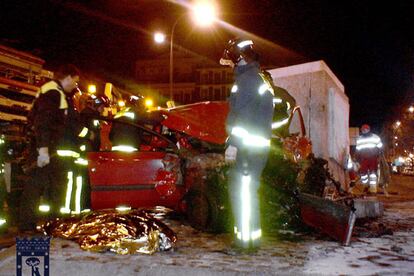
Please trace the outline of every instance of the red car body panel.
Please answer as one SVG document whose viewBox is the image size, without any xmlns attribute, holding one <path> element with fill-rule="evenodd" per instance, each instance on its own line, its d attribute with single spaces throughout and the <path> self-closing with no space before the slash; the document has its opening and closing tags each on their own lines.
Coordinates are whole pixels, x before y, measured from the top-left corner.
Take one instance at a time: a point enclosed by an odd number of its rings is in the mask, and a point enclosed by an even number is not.
<svg viewBox="0 0 414 276">
<path fill-rule="evenodd" d="M 227 137 L 227 134 L 225 128 L 225 123 L 229 108 L 227 102 L 217 101 L 212 102 L 204 102 L 180 106 L 166 110 L 160 112 L 168 117 L 160 123 L 171 129 L 182 132 L 190 136 L 209 142 L 217 144 L 224 144 Z"/>
<path fill-rule="evenodd" d="M 164 206 L 176 210 L 180 208 L 179 204 L 185 193 L 184 187 L 177 187 L 176 191 L 172 195 L 165 197 L 160 196 L 155 189 L 137 190 L 99 191 L 92 191 L 91 196 L 91 208 L 94 210 L 102 209 L 113 208 L 120 206 L 128 206 L 134 208 L 149 207 L 160 206 Z"/>
<path fill-rule="evenodd" d="M 175 207 L 181 198 L 184 192 L 184 188 L 181 184 L 176 186 L 167 197 L 159 193 L 156 189 L 157 185 L 164 185 L 164 180 L 160 179 L 159 175 L 165 175 L 167 155 L 165 152 L 150 152 L 134 152 L 130 153 L 122 152 L 92 152 L 88 154 L 88 165 L 91 188 L 91 207 L 94 209 L 113 208 L 117 206 L 124 205 L 137 208 L 137 207 L 163 205 L 169 207 Z M 172 165 L 179 166 L 179 163 Z"/>
<path fill-rule="evenodd" d="M 122 185 L 154 185 L 154 182 L 157 170 L 163 167 L 162 160 L 165 155 L 165 152 L 133 152 L 129 153 L 123 152 L 93 152 L 88 154 L 88 158 L 90 165 L 90 180 L 97 185 L 104 186 L 114 185 L 114 183 Z M 139 173 L 140 177 L 137 180 L 135 172 Z M 116 171 L 114 165 L 114 164 L 116 164 Z"/>
</svg>

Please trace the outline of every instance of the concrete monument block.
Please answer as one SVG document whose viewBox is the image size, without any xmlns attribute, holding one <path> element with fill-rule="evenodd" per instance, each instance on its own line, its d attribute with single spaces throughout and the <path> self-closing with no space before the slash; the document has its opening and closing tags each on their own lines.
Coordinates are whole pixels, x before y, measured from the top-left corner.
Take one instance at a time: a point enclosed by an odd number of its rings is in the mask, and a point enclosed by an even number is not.
<svg viewBox="0 0 414 276">
<path fill-rule="evenodd" d="M 347 186 L 347 176 L 343 165 L 345 158 L 349 152 L 349 101 L 344 91 L 344 86 L 329 68 L 324 61 L 316 61 L 308 63 L 268 70 L 272 75 L 275 85 L 286 89 L 296 100 L 301 109 L 304 118 L 307 135 L 311 140 L 313 144 L 313 151 L 315 156 L 323 158 L 329 161 L 329 168 L 335 179 L 341 182 L 345 189 Z M 299 122 L 294 118 L 290 129 L 291 133 L 298 132 L 299 128 Z"/>
</svg>

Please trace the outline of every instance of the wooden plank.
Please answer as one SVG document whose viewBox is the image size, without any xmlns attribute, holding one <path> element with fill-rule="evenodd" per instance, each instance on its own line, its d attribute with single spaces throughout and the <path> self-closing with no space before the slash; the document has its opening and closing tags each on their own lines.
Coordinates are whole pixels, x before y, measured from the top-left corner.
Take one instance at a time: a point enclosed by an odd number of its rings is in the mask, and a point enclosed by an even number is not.
<svg viewBox="0 0 414 276">
<path fill-rule="evenodd" d="M 308 194 L 303 193 L 299 195 L 302 221 L 308 225 L 318 230 L 339 241 L 344 245 L 349 245 L 350 240 L 356 217 L 355 211 L 348 207 L 323 198 Z"/>
<path fill-rule="evenodd" d="M 0 120 L 8 121 L 12 121 L 16 120 L 21 121 L 27 121 L 27 119 L 26 117 L 12 114 L 4 113 L 5 112 L 0 112 Z"/>
<path fill-rule="evenodd" d="M 0 105 L 3 105 L 9 107 L 16 107 L 16 106 L 26 110 L 27 111 L 31 110 L 32 104 L 30 104 L 23 102 L 12 100 L 5 97 L 0 96 Z"/>
<path fill-rule="evenodd" d="M 30 84 L 17 81 L 9 79 L 2 77 L 0 77 L 0 88 L 1 88 L 12 91 L 18 93 L 20 93 L 36 97 L 37 93 L 39 89 L 38 87 Z"/>
</svg>

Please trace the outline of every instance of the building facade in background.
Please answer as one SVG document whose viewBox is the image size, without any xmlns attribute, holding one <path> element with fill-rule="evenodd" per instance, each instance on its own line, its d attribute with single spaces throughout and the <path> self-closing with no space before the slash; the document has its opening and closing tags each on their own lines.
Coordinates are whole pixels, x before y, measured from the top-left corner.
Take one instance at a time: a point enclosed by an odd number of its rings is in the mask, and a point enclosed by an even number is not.
<svg viewBox="0 0 414 276">
<path fill-rule="evenodd" d="M 174 70 L 173 81 L 173 99 L 176 104 L 186 104 L 208 100 L 212 101 L 221 100 L 226 100 L 230 92 L 231 87 L 233 83 L 233 76 L 232 69 L 220 67 L 219 63 L 208 59 L 204 57 L 183 51 L 174 52 L 173 66 Z M 169 53 L 154 59 L 145 59 L 136 61 L 135 70 L 135 80 L 145 87 L 143 94 L 153 97 L 157 105 L 163 105 L 170 99 L 169 70 L 170 70 L 169 63 Z"/>
</svg>

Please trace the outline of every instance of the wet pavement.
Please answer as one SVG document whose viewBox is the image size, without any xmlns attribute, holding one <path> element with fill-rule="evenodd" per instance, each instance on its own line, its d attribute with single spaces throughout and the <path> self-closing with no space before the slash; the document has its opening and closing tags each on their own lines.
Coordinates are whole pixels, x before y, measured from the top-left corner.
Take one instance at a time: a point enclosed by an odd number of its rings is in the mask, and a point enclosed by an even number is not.
<svg viewBox="0 0 414 276">
<path fill-rule="evenodd" d="M 294 236 L 294 239 L 287 240 L 274 237 L 264 237 L 262 247 L 258 252 L 252 255 L 238 255 L 234 256 L 226 254 L 226 249 L 230 243 L 229 235 L 225 234 L 217 235 L 205 233 L 196 230 L 178 220 L 165 220 L 177 234 L 178 240 L 174 251 L 158 252 L 152 255 L 131 255 L 123 256 L 110 253 L 94 253 L 81 250 L 76 243 L 61 239 L 52 239 L 50 254 L 50 275 L 208 275 L 369 275 L 414 275 L 414 199 L 394 194 L 386 198 L 378 197 L 384 202 L 385 210 L 384 216 L 377 220 L 373 221 L 371 225 L 385 225 L 390 230 L 390 234 L 372 238 L 360 232 L 353 236 L 350 246 L 344 247 L 326 237 L 319 235 Z M 16 263 L 14 246 L 0 251 L 0 275 L 15 275 Z M 397 181 L 407 183 L 413 180 L 402 178 Z M 410 189 L 412 184 L 407 184 Z M 406 196 L 406 192 L 400 194 Z"/>
</svg>

